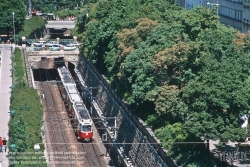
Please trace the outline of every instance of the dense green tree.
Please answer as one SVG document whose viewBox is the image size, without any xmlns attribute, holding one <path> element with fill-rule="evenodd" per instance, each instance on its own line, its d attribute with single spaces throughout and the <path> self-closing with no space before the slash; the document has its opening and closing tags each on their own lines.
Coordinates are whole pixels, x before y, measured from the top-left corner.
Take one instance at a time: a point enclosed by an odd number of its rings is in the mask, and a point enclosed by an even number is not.
<svg viewBox="0 0 250 167">
<path fill-rule="evenodd" d="M 27 139 L 29 136 L 30 135 L 27 130 L 24 120 L 23 116 L 22 116 L 15 122 L 11 122 L 9 125 L 11 130 L 9 136 L 10 134 L 10 143 L 15 142 L 15 143 L 17 146 L 17 152 L 22 152 L 27 149 L 28 146 Z"/>
<path fill-rule="evenodd" d="M 250 62 L 249 51 L 250 36 L 238 33 L 233 29 L 220 24 L 214 12 L 202 7 L 189 11 L 182 9 L 171 1 L 133 0 L 122 1 L 108 0 L 99 1 L 88 1 L 78 18 L 77 26 L 73 32 L 83 44 L 82 50 L 85 56 L 97 66 L 103 74 L 107 76 L 116 92 L 120 94 L 150 126 L 156 129 L 156 133 L 162 142 L 182 141 L 186 142 L 195 141 L 200 142 L 203 135 L 207 139 L 219 139 L 223 141 L 244 139 L 248 134 L 240 126 L 239 115 L 249 112 L 249 71 L 247 67 Z M 179 163 L 185 166 L 214 166 L 214 162 L 207 159 L 201 161 L 201 157 L 207 156 L 205 145 L 191 144 L 187 146 L 181 145 L 168 144 L 164 145 L 170 150 Z"/>
<path fill-rule="evenodd" d="M 21 30 L 22 25 L 24 24 L 25 16 L 26 16 L 25 5 L 23 1 L 17 0 L 4 0 L 4 1 L 0 3 L 0 9 L 1 13 L 0 18 L 0 30 L 5 31 L 9 37 L 10 31 L 14 32 L 13 31 L 13 17 L 14 19 L 14 25 L 16 33 Z M 14 18 L 13 15 L 13 11 L 14 13 Z"/>
<path fill-rule="evenodd" d="M 40 32 L 44 30 L 45 28 L 45 24 L 47 23 L 46 20 L 45 20 L 41 17 L 32 17 L 32 18 L 25 20 L 25 21 L 22 31 L 20 31 L 19 36 L 21 38 L 23 36 L 27 38 L 40 38 L 41 36 Z"/>
<path fill-rule="evenodd" d="M 31 3 L 32 3 L 32 7 L 34 10 L 38 10 L 43 12 L 46 13 L 51 12 L 55 12 L 61 10 L 68 9 L 72 10 L 78 7 L 82 6 L 83 2 L 82 0 L 42 0 L 44 1 L 38 0 L 32 0 Z"/>
</svg>

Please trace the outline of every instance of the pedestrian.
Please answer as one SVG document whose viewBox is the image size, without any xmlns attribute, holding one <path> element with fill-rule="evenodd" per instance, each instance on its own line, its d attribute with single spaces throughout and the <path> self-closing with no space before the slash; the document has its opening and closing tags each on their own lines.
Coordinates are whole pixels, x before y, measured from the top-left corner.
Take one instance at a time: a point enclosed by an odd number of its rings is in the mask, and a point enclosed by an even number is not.
<svg viewBox="0 0 250 167">
<path fill-rule="evenodd" d="M 3 142 L 1 136 L 0 139 L 0 152 L 3 153 L 2 149 L 3 145 Z"/>
<path fill-rule="evenodd" d="M 2 141 L 3 143 L 2 151 L 3 150 L 6 154 L 7 148 L 7 141 L 5 137 L 4 137 Z"/>
</svg>

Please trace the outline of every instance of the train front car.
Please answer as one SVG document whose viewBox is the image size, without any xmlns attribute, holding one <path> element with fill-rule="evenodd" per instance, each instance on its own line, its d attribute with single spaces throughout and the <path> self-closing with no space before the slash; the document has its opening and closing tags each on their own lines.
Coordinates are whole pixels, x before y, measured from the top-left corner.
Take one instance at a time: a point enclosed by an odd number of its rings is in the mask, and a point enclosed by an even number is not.
<svg viewBox="0 0 250 167">
<path fill-rule="evenodd" d="M 76 87 L 75 81 L 73 79 L 71 75 L 66 67 L 60 67 L 62 68 L 58 68 L 58 70 L 62 83 L 60 90 L 69 115 L 71 118 L 71 122 L 76 133 L 77 137 L 79 140 L 83 140 L 87 142 L 91 141 L 93 136 L 92 125 L 93 123 L 88 111 L 82 100 L 78 91 Z"/>
<path fill-rule="evenodd" d="M 93 134 L 92 125 L 93 123 L 88 111 L 83 102 L 75 102 L 73 106 L 75 112 L 77 116 L 79 121 L 78 124 L 77 131 L 78 139 L 82 139 L 86 142 L 90 142 L 92 140 Z"/>
</svg>

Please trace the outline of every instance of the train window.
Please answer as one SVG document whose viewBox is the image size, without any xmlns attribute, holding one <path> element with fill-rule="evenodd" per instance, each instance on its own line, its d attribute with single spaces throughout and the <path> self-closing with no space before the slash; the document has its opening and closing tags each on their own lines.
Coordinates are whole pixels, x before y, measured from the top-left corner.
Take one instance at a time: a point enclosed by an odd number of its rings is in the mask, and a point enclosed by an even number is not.
<svg viewBox="0 0 250 167">
<path fill-rule="evenodd" d="M 86 132 L 90 132 L 91 130 L 91 126 L 89 125 L 82 125 L 82 131 Z"/>
</svg>

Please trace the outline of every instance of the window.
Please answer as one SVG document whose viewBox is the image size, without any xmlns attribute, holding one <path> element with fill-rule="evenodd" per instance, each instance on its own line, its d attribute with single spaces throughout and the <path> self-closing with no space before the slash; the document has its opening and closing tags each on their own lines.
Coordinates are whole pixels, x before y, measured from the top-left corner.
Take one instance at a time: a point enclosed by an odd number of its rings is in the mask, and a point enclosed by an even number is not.
<svg viewBox="0 0 250 167">
<path fill-rule="evenodd" d="M 82 125 L 81 131 L 87 132 L 91 132 L 91 125 Z"/>
</svg>

